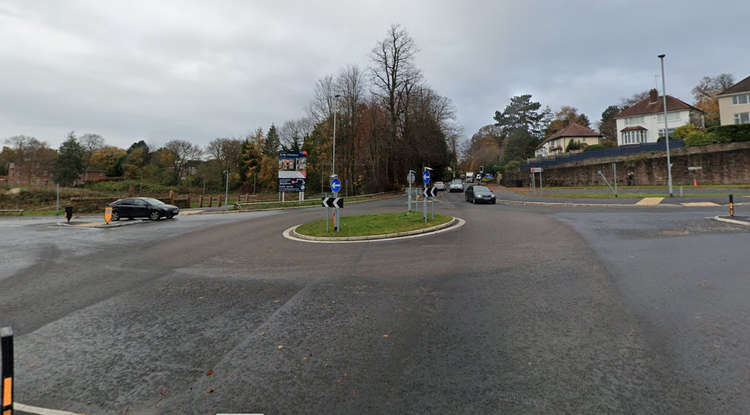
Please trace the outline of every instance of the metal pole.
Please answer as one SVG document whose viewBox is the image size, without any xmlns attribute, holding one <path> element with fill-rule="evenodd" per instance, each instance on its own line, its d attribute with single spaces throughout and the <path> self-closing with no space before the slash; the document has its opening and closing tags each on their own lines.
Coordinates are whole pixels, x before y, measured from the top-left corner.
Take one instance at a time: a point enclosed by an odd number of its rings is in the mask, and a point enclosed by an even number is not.
<svg viewBox="0 0 750 415">
<path fill-rule="evenodd" d="M 542 177 L 543 173 L 541 171 L 540 174 L 540 192 L 543 192 L 543 181 Z"/>
<path fill-rule="evenodd" d="M 435 201 L 433 198 L 431 201 L 431 206 L 432 210 L 431 214 L 431 218 L 434 222 L 435 210 L 434 205 Z"/>
<path fill-rule="evenodd" d="M 668 181 L 668 189 L 670 197 L 673 197 L 673 189 L 671 169 L 670 149 L 669 140 L 668 124 L 667 115 L 667 104 L 665 84 L 664 65 L 664 60 L 665 54 L 662 54 L 657 56 L 659 57 L 661 62 L 662 82 L 663 95 L 664 117 L 664 131 L 666 146 L 667 159 Z"/>
<path fill-rule="evenodd" d="M 411 208 L 412 190 L 412 186 L 410 182 L 408 192 L 408 208 L 407 212 L 411 212 Z"/>
<path fill-rule="evenodd" d="M 617 178 L 616 167 L 616 163 L 612 163 L 613 169 L 614 185 L 615 197 L 617 197 L 618 190 L 617 189 Z"/>
<path fill-rule="evenodd" d="M 423 203 L 423 214 L 425 223 L 427 223 L 427 198 L 425 195 Z M 426 184 L 424 188 L 426 191 Z M 423 191 L 423 195 L 425 194 Z"/>
<path fill-rule="evenodd" d="M 60 189 L 59 182 L 56 186 L 56 215 L 59 214 L 60 206 Z"/>
<path fill-rule="evenodd" d="M 229 170 L 225 170 L 226 179 L 225 180 L 225 206 L 229 205 L 228 204 L 228 184 L 229 174 Z"/>
<path fill-rule="evenodd" d="M 336 124 L 337 112 L 337 108 L 335 108 L 334 113 L 333 137 L 333 141 L 332 162 L 332 168 L 331 175 L 335 175 L 335 162 L 336 140 Z M 337 98 L 338 96 L 334 97 Z"/>
</svg>

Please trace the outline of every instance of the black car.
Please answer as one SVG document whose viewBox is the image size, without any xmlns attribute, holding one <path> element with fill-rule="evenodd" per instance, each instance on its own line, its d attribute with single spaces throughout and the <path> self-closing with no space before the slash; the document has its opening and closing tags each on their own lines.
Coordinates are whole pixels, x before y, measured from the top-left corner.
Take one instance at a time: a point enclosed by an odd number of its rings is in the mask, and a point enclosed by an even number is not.
<svg viewBox="0 0 750 415">
<path fill-rule="evenodd" d="M 122 218 L 127 218 L 146 217 L 152 220 L 156 221 L 163 217 L 170 219 L 178 214 L 180 209 L 175 206 L 167 204 L 157 199 L 144 197 L 137 197 L 118 200 L 108 205 L 112 207 L 112 220 L 116 221 Z"/>
<path fill-rule="evenodd" d="M 471 185 L 466 189 L 465 194 L 465 198 L 467 202 L 478 203 L 487 203 L 496 204 L 496 196 L 491 190 L 484 186 L 475 185 Z"/>
</svg>

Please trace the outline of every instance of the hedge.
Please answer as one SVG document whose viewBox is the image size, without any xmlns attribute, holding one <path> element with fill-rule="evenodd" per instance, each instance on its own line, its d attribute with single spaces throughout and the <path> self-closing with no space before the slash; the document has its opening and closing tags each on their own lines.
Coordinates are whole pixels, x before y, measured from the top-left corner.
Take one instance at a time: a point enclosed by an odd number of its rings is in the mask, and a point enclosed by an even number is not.
<svg viewBox="0 0 750 415">
<path fill-rule="evenodd" d="M 750 124 L 741 124 L 739 125 L 733 125 L 717 126 L 709 128 L 708 131 L 709 133 L 713 133 L 723 138 L 728 142 L 750 141 Z"/>
<path fill-rule="evenodd" d="M 591 151 L 598 150 L 602 150 L 607 148 L 606 146 L 599 144 L 592 144 L 594 145 L 590 145 L 585 148 L 584 151 Z"/>
</svg>

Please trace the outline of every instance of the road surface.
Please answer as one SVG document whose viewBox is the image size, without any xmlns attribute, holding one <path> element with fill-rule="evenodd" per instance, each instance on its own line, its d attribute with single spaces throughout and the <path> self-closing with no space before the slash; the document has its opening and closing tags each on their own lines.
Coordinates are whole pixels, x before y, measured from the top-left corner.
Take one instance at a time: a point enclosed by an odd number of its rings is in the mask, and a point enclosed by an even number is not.
<svg viewBox="0 0 750 415">
<path fill-rule="evenodd" d="M 25 404 L 89 414 L 204 414 L 220 412 L 285 413 L 750 413 L 750 312 L 747 250 L 750 234 L 744 228 L 705 219 L 725 212 L 716 208 L 568 208 L 467 204 L 460 194 L 443 194 L 437 211 L 466 219 L 466 226 L 456 231 L 404 241 L 333 245 L 296 242 L 282 238 L 283 229 L 321 217 L 322 208 L 235 214 L 198 215 L 113 229 L 77 229 L 55 225 L 53 219 L 1 219 L 0 227 L 0 325 L 12 325 L 16 334 L 16 399 Z M 347 206 L 346 215 L 404 209 L 406 200 L 398 198 Z"/>
</svg>

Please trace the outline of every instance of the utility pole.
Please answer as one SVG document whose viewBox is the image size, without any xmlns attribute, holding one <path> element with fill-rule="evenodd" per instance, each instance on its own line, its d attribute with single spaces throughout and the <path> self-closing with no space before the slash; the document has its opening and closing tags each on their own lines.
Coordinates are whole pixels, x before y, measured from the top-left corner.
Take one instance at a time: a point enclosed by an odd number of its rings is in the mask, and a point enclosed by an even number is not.
<svg viewBox="0 0 750 415">
<path fill-rule="evenodd" d="M 664 133 L 666 145 L 667 162 L 668 178 L 668 189 L 670 197 L 673 197 L 673 187 L 671 169 L 670 149 L 669 138 L 668 124 L 667 115 L 667 104 L 665 84 L 664 67 L 664 60 L 665 54 L 658 55 L 661 62 L 662 84 L 663 95 L 664 117 Z"/>
<path fill-rule="evenodd" d="M 332 162 L 332 166 L 331 175 L 334 176 L 335 174 L 335 163 L 336 141 L 336 124 L 338 105 L 338 100 L 340 97 L 340 95 L 334 95 L 334 112 L 333 135 L 333 139 Z"/>
<path fill-rule="evenodd" d="M 224 203 L 226 207 L 228 204 L 228 186 L 229 174 L 229 170 L 225 170 L 224 172 L 226 176 L 225 181 L 225 201 Z"/>
</svg>

